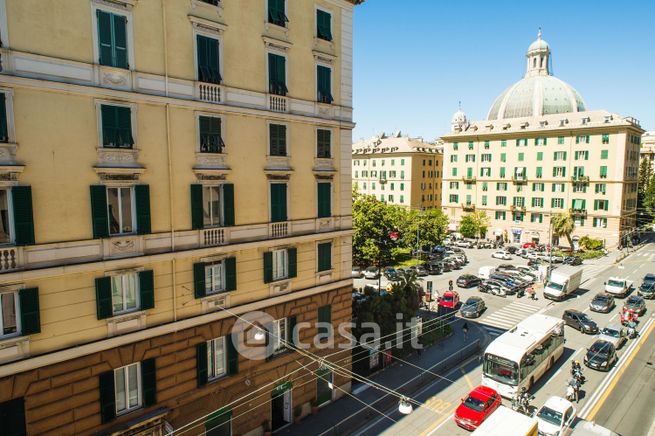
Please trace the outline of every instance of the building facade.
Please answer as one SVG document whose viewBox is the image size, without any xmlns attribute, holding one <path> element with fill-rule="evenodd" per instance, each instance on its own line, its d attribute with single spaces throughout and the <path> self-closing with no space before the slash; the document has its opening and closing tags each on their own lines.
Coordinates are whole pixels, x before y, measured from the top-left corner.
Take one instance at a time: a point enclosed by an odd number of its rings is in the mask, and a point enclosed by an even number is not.
<svg viewBox="0 0 655 436">
<path fill-rule="evenodd" d="M 650 163 L 650 167 L 653 172 L 655 172 L 655 131 L 648 131 L 643 134 L 641 140 L 641 148 L 640 153 L 642 159 L 646 159 Z"/>
<path fill-rule="evenodd" d="M 349 377 L 332 373 L 314 357 L 333 353 L 337 344 L 312 344 L 318 321 L 335 325 L 351 320 L 351 242 L 352 20 L 355 1 L 113 0 L 0 0 L 0 301 L 0 426 L 10 434 L 159 434 L 183 427 L 195 434 L 260 434 L 266 426 L 277 429 L 309 411 L 311 403 L 325 403 L 349 390 Z M 266 359 L 251 358 L 237 351 L 244 337 L 269 355 Z M 231 334 L 237 321 L 253 311 L 259 315 L 238 334 Z M 313 345 L 302 356 L 292 349 L 299 340 Z M 349 369 L 349 353 L 329 358 Z"/>
<path fill-rule="evenodd" d="M 455 227 L 462 216 L 473 211 L 485 211 L 489 220 L 489 237 L 515 242 L 547 242 L 551 236 L 550 220 L 554 214 L 571 213 L 575 221 L 574 241 L 585 235 L 604 240 L 608 247 L 617 246 L 623 234 L 636 226 L 637 186 L 640 136 L 643 132 L 637 120 L 605 111 L 587 111 L 579 92 L 550 74 L 550 47 L 540 36 L 529 48 L 526 56 L 527 70 L 524 78 L 507 89 L 494 101 L 486 120 L 470 122 L 462 111 L 457 112 L 452 121 L 452 131 L 442 137 L 444 144 L 443 208 Z"/>
<path fill-rule="evenodd" d="M 352 145 L 352 178 L 353 186 L 360 193 L 374 196 L 385 202 L 414 209 L 439 208 L 441 204 L 441 185 L 443 158 L 443 151 L 441 146 L 423 141 L 421 138 L 412 138 L 398 134 L 388 137 L 384 135 L 367 140 L 361 140 Z"/>
</svg>

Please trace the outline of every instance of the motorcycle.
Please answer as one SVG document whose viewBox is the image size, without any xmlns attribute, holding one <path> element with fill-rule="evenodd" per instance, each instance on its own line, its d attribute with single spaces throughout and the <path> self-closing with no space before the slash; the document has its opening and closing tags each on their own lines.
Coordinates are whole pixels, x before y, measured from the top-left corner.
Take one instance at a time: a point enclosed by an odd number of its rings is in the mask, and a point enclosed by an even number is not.
<svg viewBox="0 0 655 436">
<path fill-rule="evenodd" d="M 629 339 L 633 339 L 637 337 L 636 323 L 634 321 L 630 321 L 627 325 L 627 336 Z"/>
<path fill-rule="evenodd" d="M 512 400 L 512 409 L 517 412 L 524 414 L 531 417 L 531 408 L 530 403 L 531 395 L 523 388 L 521 393 L 517 394 Z"/>
<path fill-rule="evenodd" d="M 567 400 L 571 401 L 571 402 L 575 400 L 576 404 L 578 402 L 579 394 L 579 388 L 580 388 L 579 384 L 575 378 L 570 380 L 567 384 L 566 397 Z"/>
<path fill-rule="evenodd" d="M 585 377 L 582 373 L 582 369 L 578 366 L 574 366 L 571 370 L 571 375 L 575 381 L 579 384 L 581 384 L 585 382 Z"/>
</svg>

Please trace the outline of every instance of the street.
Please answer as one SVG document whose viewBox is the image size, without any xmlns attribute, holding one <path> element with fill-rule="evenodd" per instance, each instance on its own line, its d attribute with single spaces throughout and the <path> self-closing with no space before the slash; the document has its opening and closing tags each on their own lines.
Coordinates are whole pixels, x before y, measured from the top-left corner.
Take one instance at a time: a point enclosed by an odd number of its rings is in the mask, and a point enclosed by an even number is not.
<svg viewBox="0 0 655 436">
<path fill-rule="evenodd" d="M 619 351 L 619 360 L 615 368 L 606 374 L 582 367 L 587 380 L 581 388 L 580 401 L 576 406 L 579 417 L 591 419 L 622 434 L 646 435 L 652 426 L 654 392 L 652 359 L 654 351 L 653 341 L 645 341 L 652 328 L 655 302 L 647 300 L 647 313 L 641 318 L 638 329 L 644 335 L 629 341 Z M 588 307 L 595 294 L 602 291 L 604 281 L 611 276 L 624 276 L 635 281 L 636 287 L 647 272 L 654 272 L 655 244 L 650 243 L 617 265 L 600 262 L 584 265 L 583 283 L 576 294 L 563 302 L 546 301 L 540 294 L 537 301 L 514 297 L 502 298 L 479 293 L 476 288 L 466 290 L 458 289 L 462 300 L 472 295 L 482 295 L 489 308 L 480 319 L 467 321 L 470 326 L 481 328 L 488 339 L 492 339 L 531 314 L 538 312 L 561 318 L 564 308 L 577 309 L 589 314 L 601 329 L 609 323 L 617 323 L 622 300 L 617 298 L 617 307 L 607 314 L 590 313 Z M 375 419 L 356 434 L 404 434 L 465 435 L 469 433 L 455 425 L 452 415 L 463 396 L 480 383 L 482 369 L 476 357 L 443 376 L 447 379 L 426 386 L 413 398 L 425 404 L 405 417 L 393 409 L 385 411 L 396 423 L 384 418 Z M 552 395 L 563 396 L 569 375 L 570 362 L 574 359 L 582 362 L 584 353 L 594 340 L 594 336 L 583 334 L 566 326 L 566 341 L 564 354 L 556 363 L 535 385 L 532 392 L 535 396 L 532 405 L 538 408 Z M 464 269 L 429 278 L 435 280 L 435 290 L 447 289 L 447 283 L 464 273 L 476 274 L 478 266 L 508 263 L 490 258 L 491 250 L 468 249 L 466 253 L 470 262 Z M 520 257 L 508 262 L 526 264 Z"/>
</svg>

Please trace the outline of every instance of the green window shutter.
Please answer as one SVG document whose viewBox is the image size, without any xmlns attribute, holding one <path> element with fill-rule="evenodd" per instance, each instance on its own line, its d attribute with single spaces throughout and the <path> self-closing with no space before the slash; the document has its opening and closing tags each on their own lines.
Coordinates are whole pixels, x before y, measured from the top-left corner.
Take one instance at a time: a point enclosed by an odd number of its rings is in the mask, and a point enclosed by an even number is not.
<svg viewBox="0 0 655 436">
<path fill-rule="evenodd" d="M 15 235 L 15 245 L 30 245 L 35 243 L 32 200 L 31 186 L 13 186 L 11 189 Z"/>
<path fill-rule="evenodd" d="M 210 414 L 207 418 L 204 424 L 205 428 L 205 434 L 208 435 L 215 433 L 218 428 L 219 427 L 225 424 L 232 419 L 232 413 L 231 409 L 224 407 Z"/>
<path fill-rule="evenodd" d="M 543 174 L 543 170 L 542 167 L 537 167 L 536 170 L 536 177 L 541 178 Z"/>
<path fill-rule="evenodd" d="M 9 142 L 8 133 L 8 124 L 6 106 L 6 97 L 5 93 L 0 93 L 0 142 Z"/>
<path fill-rule="evenodd" d="M 274 24 L 284 27 L 288 21 L 285 12 L 285 0 L 268 0 L 268 21 Z"/>
<path fill-rule="evenodd" d="M 111 14 L 100 10 L 95 11 L 97 15 L 98 31 L 99 53 L 100 57 L 98 62 L 102 65 L 112 66 L 112 33 Z"/>
<path fill-rule="evenodd" d="M 126 31 L 127 19 L 125 16 L 121 15 L 112 14 L 114 43 L 114 58 L 113 67 L 129 69 L 127 50 L 127 29 Z"/>
<path fill-rule="evenodd" d="M 504 178 L 506 174 L 505 167 L 501 167 L 500 170 L 500 177 L 503 178 Z"/>
<path fill-rule="evenodd" d="M 273 281 L 272 276 L 272 252 L 264 252 L 263 260 L 264 266 L 263 265 L 264 277 L 264 283 L 270 283 Z"/>
<path fill-rule="evenodd" d="M 152 270 L 148 270 L 139 272 L 139 282 L 140 298 L 141 310 L 145 310 L 154 308 L 155 304 L 154 299 L 154 275 Z"/>
<path fill-rule="evenodd" d="M 40 333 L 40 314 L 39 295 L 38 288 L 34 287 L 35 288 L 24 288 L 19 291 L 20 310 L 21 322 L 21 334 L 26 335 Z"/>
<path fill-rule="evenodd" d="M 208 367 L 207 346 L 207 342 L 204 341 L 196 345 L 196 361 L 197 383 L 197 387 L 199 388 L 207 384 L 208 380 Z"/>
<path fill-rule="evenodd" d="M 321 10 L 317 10 L 317 37 L 328 41 L 332 41 L 331 24 L 331 14 Z"/>
<path fill-rule="evenodd" d="M 115 110 L 116 111 L 117 123 L 118 142 L 119 146 L 131 148 L 134 144 L 132 133 L 131 107 L 116 107 Z"/>
<path fill-rule="evenodd" d="M 236 290 L 237 286 L 236 263 L 236 257 L 229 257 L 225 259 L 226 283 L 226 291 L 232 291 Z"/>
<path fill-rule="evenodd" d="M 543 159 L 543 152 L 537 152 L 537 161 L 542 161 Z"/>
<path fill-rule="evenodd" d="M 288 325 L 287 326 L 287 336 L 286 341 L 295 347 L 298 342 L 298 336 L 296 331 L 297 317 L 294 315 L 287 318 Z"/>
<path fill-rule="evenodd" d="M 225 338 L 226 338 L 227 352 L 227 360 L 228 364 L 227 373 L 230 375 L 234 375 L 238 373 L 238 369 L 239 355 L 237 351 L 233 341 L 232 334 L 228 334 Z"/>
<path fill-rule="evenodd" d="M 113 317 L 111 287 L 111 277 L 100 277 L 95 279 L 96 299 L 97 319 L 100 320 Z"/>
<path fill-rule="evenodd" d="M 331 261 L 331 249 L 332 245 L 329 241 L 328 243 L 324 243 L 318 244 L 318 272 L 329 270 L 332 268 Z"/>
<path fill-rule="evenodd" d="M 234 184 L 223 184 L 223 208 L 224 226 L 235 226 L 234 196 Z"/>
<path fill-rule="evenodd" d="M 295 248 L 288 248 L 287 250 L 288 262 L 288 278 L 293 278 L 297 276 L 297 249 Z"/>
<path fill-rule="evenodd" d="M 203 212 L 204 214 L 203 205 L 203 186 L 199 184 L 190 184 L 191 200 L 191 207 L 192 229 L 196 230 L 203 229 L 204 225 Z"/>
<path fill-rule="evenodd" d="M 565 150 L 563 153 L 563 158 L 562 160 L 566 161 L 567 159 L 567 153 Z"/>
<path fill-rule="evenodd" d="M 582 200 L 581 201 L 581 209 L 586 210 L 586 200 L 584 199 Z"/>
<path fill-rule="evenodd" d="M 318 101 L 324 103 L 328 103 L 328 104 L 333 102 L 333 97 L 331 93 L 331 69 L 320 65 L 317 68 L 317 77 Z"/>
<path fill-rule="evenodd" d="M 327 304 L 329 305 L 322 306 L 318 308 L 318 323 L 331 323 L 331 305 Z M 323 326 L 319 326 L 318 330 L 318 334 L 328 334 L 328 329 Z"/>
<path fill-rule="evenodd" d="M 602 177 L 606 177 L 607 175 L 607 166 L 601 166 L 600 169 L 600 176 Z"/>
<path fill-rule="evenodd" d="M 467 176 L 468 178 L 472 178 L 473 176 L 473 168 L 469 167 L 467 169 Z"/>
<path fill-rule="evenodd" d="M 100 411 L 101 415 L 101 421 L 103 424 L 111 421 L 116 418 L 115 401 L 114 371 L 112 370 L 99 374 Z"/>
<path fill-rule="evenodd" d="M 598 210 L 598 208 L 599 200 L 594 200 L 594 210 Z"/>
<path fill-rule="evenodd" d="M 198 35 L 196 40 L 197 44 L 198 80 L 202 82 L 209 83 L 220 84 L 222 80 L 220 73 L 220 64 L 218 40 L 200 35 Z"/>
<path fill-rule="evenodd" d="M 149 185 L 134 185 L 136 211 L 137 233 L 141 235 L 151 233 L 151 223 L 150 204 Z"/>
<path fill-rule="evenodd" d="M 608 159 L 608 150 L 601 150 L 601 159 Z"/>
<path fill-rule="evenodd" d="M 205 262 L 193 263 L 194 290 L 194 298 L 202 298 L 206 296 L 205 279 Z"/>
<path fill-rule="evenodd" d="M 93 185 L 90 187 L 93 237 L 95 239 L 107 238 L 109 234 L 109 227 L 108 212 L 106 188 L 104 185 Z"/>
<path fill-rule="evenodd" d="M 287 184 L 275 183 L 277 184 L 271 184 L 271 222 L 280 222 L 287 221 Z"/>
<path fill-rule="evenodd" d="M 331 183 L 318 183 L 318 218 L 331 217 Z"/>
<path fill-rule="evenodd" d="M 157 403 L 156 396 L 156 369 L 155 358 L 141 361 L 141 365 L 143 392 L 143 402 L 145 407 L 153 405 Z"/>
<path fill-rule="evenodd" d="M 113 147 L 117 146 L 117 126 L 115 110 L 116 108 L 115 106 L 101 105 L 101 122 L 102 128 L 103 146 L 108 147 Z"/>
<path fill-rule="evenodd" d="M 270 53 L 268 54 L 269 84 L 269 93 L 279 95 L 286 95 L 288 91 L 286 84 L 286 58 L 283 56 Z"/>
</svg>

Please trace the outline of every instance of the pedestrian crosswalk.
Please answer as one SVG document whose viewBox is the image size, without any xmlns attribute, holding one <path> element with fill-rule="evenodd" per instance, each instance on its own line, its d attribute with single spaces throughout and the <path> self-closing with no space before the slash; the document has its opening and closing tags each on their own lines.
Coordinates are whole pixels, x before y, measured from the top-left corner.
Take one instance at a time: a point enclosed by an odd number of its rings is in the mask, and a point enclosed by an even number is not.
<svg viewBox="0 0 655 436">
<path fill-rule="evenodd" d="M 541 309 L 541 307 L 517 301 L 514 302 L 495 312 L 485 316 L 481 320 L 482 327 L 492 336 L 497 336 L 508 330 L 530 315 L 534 314 Z"/>
</svg>

